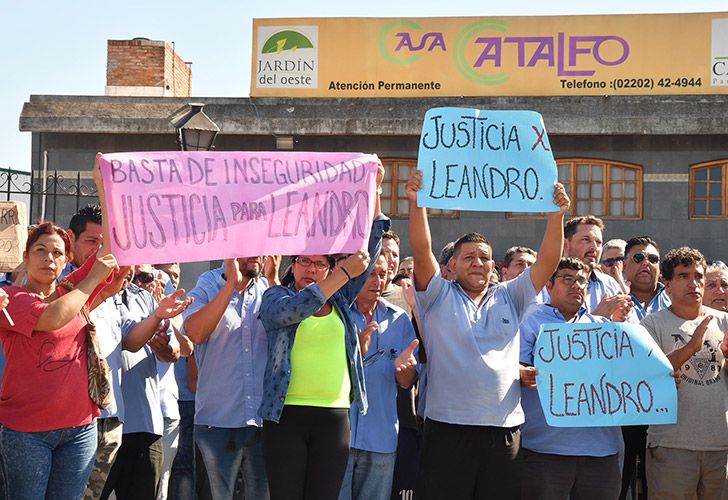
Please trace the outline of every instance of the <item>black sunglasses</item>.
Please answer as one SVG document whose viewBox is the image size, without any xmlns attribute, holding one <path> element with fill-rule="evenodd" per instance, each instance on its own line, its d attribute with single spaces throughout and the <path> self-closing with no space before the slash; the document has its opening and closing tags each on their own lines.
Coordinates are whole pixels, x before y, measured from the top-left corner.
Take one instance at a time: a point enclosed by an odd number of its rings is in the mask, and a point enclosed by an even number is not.
<svg viewBox="0 0 728 500">
<path fill-rule="evenodd" d="M 604 260 L 602 263 L 605 267 L 613 267 L 617 262 L 621 262 L 625 260 L 625 256 L 618 256 L 620 257 L 609 258 Z"/>
<path fill-rule="evenodd" d="M 641 263 L 646 257 L 650 264 L 655 264 L 659 263 L 660 259 L 659 255 L 655 254 L 648 254 L 641 252 L 637 252 L 632 256 L 632 260 L 636 263 Z"/>
</svg>

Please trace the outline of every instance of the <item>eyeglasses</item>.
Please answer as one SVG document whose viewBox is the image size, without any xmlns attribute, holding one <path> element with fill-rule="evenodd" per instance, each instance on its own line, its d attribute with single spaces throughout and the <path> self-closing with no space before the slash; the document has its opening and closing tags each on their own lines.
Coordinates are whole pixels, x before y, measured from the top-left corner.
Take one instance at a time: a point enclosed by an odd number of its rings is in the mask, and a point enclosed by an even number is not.
<svg viewBox="0 0 728 500">
<path fill-rule="evenodd" d="M 155 278 L 153 274 L 148 272 L 138 272 L 134 277 L 134 282 L 137 282 L 143 284 L 148 284 L 152 282 Z"/>
<path fill-rule="evenodd" d="M 576 283 L 579 288 L 585 288 L 588 282 L 586 278 L 580 276 L 566 275 L 557 275 L 555 279 L 560 279 L 565 285 L 571 287 Z"/>
<path fill-rule="evenodd" d="M 620 257 L 609 258 L 602 261 L 602 264 L 606 267 L 612 267 L 618 263 L 619 262 L 621 262 L 625 260 L 625 256 L 618 256 Z"/>
<path fill-rule="evenodd" d="M 306 257 L 297 257 L 296 260 L 297 263 L 304 267 L 308 267 L 313 264 L 318 271 L 322 271 L 328 269 L 330 267 L 328 262 L 320 261 L 314 261 Z"/>
<path fill-rule="evenodd" d="M 631 257 L 634 263 L 641 263 L 646 257 L 650 264 L 655 264 L 659 263 L 660 259 L 659 255 L 655 254 L 648 254 L 641 252 L 637 252 Z"/>
</svg>

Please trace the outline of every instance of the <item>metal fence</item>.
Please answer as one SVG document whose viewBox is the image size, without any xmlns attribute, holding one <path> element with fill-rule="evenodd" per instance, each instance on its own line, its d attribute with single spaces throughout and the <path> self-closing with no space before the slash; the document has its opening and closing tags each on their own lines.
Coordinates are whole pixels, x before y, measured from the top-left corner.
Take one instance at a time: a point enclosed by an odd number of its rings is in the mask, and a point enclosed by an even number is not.
<svg viewBox="0 0 728 500">
<path fill-rule="evenodd" d="M 34 176 L 33 173 L 6 168 L 0 170 L 0 197 L 6 200 L 21 201 L 25 203 L 28 208 L 29 223 L 33 223 L 42 220 L 51 220 L 63 226 L 81 207 L 89 203 L 98 203 L 97 191 L 90 172 L 63 172 L 53 171 L 44 176 Z"/>
</svg>

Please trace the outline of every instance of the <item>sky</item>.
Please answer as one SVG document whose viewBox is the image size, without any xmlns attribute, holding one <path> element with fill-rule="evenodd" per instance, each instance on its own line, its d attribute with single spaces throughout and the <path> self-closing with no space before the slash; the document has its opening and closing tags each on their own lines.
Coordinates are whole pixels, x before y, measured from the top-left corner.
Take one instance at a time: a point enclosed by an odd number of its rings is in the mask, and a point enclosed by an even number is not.
<svg viewBox="0 0 728 500">
<path fill-rule="evenodd" d="M 175 42 L 176 50 L 185 61 L 192 61 L 194 97 L 246 97 L 249 93 L 253 18 L 298 17 L 362 17 L 505 16 L 640 13 L 713 12 L 728 10 L 725 0 L 619 0 L 597 1 L 552 0 L 548 1 L 526 0 L 501 1 L 481 0 L 414 1 L 408 0 L 325 1 L 261 0 L 209 0 L 203 3 L 184 0 L 130 0 L 115 2 L 94 0 L 13 2 L 0 0 L 2 26 L 0 33 L 0 167 L 29 171 L 31 156 L 31 132 L 19 132 L 19 117 L 23 104 L 33 94 L 82 95 L 103 95 L 106 75 L 106 40 L 138 37 Z"/>
</svg>

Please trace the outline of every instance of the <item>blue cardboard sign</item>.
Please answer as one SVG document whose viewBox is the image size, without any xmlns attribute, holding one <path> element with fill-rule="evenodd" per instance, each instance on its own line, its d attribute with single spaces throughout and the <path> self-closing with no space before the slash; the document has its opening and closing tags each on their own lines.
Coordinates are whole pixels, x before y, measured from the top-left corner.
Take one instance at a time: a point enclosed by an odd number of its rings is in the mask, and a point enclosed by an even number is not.
<svg viewBox="0 0 728 500">
<path fill-rule="evenodd" d="M 553 200 L 554 185 L 559 177 L 541 114 L 531 111 L 495 111 L 448 107 L 429 109 L 425 115 L 418 153 L 418 169 L 423 172 L 423 188 L 418 194 L 418 203 L 420 207 L 481 211 L 553 212 L 560 210 Z"/>
<path fill-rule="evenodd" d="M 543 324 L 534 348 L 534 365 L 539 372 L 536 378 L 538 393 L 547 424 L 554 427 L 575 427 L 668 424 L 677 423 L 677 392 L 671 363 L 643 326 L 635 324 L 606 322 L 600 323 Z"/>
</svg>

